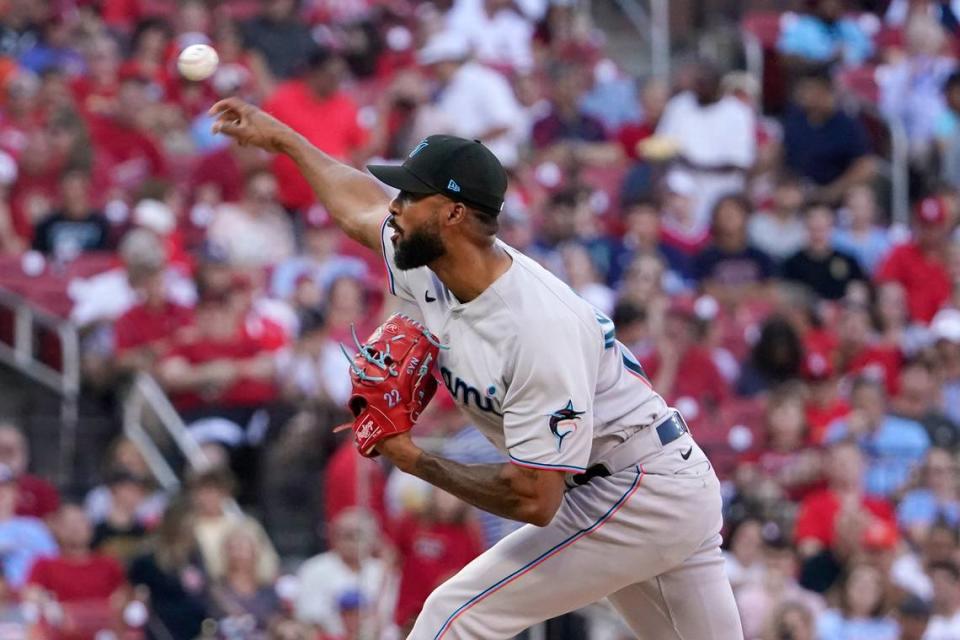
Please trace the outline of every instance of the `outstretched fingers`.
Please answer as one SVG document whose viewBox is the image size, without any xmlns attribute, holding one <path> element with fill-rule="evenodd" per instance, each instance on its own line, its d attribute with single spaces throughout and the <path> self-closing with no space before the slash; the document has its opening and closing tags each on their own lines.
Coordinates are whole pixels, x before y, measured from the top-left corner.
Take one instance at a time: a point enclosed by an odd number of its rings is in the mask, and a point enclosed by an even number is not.
<svg viewBox="0 0 960 640">
<path fill-rule="evenodd" d="M 249 106 L 246 102 L 239 98 L 235 97 L 228 97 L 216 102 L 208 111 L 209 115 L 216 116 L 228 111 L 233 111 L 238 114 L 242 114 L 245 108 Z"/>
<path fill-rule="evenodd" d="M 227 98 L 218 102 L 211 107 L 209 113 L 217 118 L 212 127 L 213 133 L 221 133 L 235 137 L 239 137 L 245 121 L 245 115 L 250 106 L 238 98 Z"/>
</svg>

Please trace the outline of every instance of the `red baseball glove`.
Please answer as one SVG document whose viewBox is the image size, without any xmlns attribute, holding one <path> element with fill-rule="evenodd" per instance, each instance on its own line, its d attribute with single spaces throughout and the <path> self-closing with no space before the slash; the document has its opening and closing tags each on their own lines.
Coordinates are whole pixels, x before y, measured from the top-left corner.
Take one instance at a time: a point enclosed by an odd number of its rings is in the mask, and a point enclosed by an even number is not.
<svg viewBox="0 0 960 640">
<path fill-rule="evenodd" d="M 394 314 L 361 345 L 354 331 L 354 340 L 359 352 L 351 358 L 343 348 L 349 360 L 353 389 L 348 405 L 355 418 L 352 426 L 358 451 L 367 458 L 377 456 L 375 446 L 385 438 L 409 431 L 432 398 L 437 388 L 437 382 L 431 370 L 437 359 L 440 343 L 423 325 L 403 314 Z"/>
</svg>

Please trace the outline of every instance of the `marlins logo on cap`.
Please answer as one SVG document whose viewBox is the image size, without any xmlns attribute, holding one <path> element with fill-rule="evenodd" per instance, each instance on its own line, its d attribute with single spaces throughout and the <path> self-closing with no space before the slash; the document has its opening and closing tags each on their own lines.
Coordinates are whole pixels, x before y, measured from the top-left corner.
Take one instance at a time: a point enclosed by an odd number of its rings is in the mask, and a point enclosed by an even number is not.
<svg viewBox="0 0 960 640">
<path fill-rule="evenodd" d="M 375 165 L 367 167 L 371 173 L 382 182 L 401 191 L 421 195 L 441 194 L 495 216 L 502 210 L 508 180 L 506 173 L 496 156 L 479 141 L 444 135 L 433 135 L 423 140 L 415 146 L 402 165 Z"/>
</svg>

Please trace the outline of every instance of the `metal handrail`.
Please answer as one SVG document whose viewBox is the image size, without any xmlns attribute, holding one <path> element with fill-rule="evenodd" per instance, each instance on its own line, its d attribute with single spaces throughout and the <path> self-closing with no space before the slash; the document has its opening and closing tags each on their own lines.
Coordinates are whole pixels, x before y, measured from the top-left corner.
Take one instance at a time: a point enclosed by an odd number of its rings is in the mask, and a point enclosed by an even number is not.
<svg viewBox="0 0 960 640">
<path fill-rule="evenodd" d="M 0 307 L 11 312 L 14 318 L 13 345 L 0 342 L 0 361 L 13 368 L 59 395 L 61 399 L 60 459 L 58 477 L 61 485 L 66 486 L 72 479 L 74 468 L 79 415 L 80 369 L 80 348 L 77 328 L 69 321 L 37 308 L 28 299 L 7 290 L 0 289 Z M 43 328 L 55 334 L 59 339 L 62 362 L 59 370 L 41 361 L 35 353 L 36 328 Z"/>
<path fill-rule="evenodd" d="M 193 469 L 201 469 L 210 465 L 210 460 L 192 435 L 162 389 L 153 377 L 146 373 L 140 372 L 135 375 L 124 402 L 123 425 L 125 434 L 138 444 L 157 480 L 167 489 L 174 489 L 179 486 L 176 474 L 167 462 L 159 448 L 142 425 L 146 407 L 150 409 Z"/>
<path fill-rule="evenodd" d="M 164 489 L 172 492 L 177 490 L 181 484 L 174 470 L 167 461 L 160 448 L 143 425 L 145 411 L 148 407 L 185 458 L 191 469 L 198 470 L 209 468 L 211 461 L 187 427 L 163 390 L 153 377 L 143 371 L 135 375 L 123 403 L 123 431 L 141 452 L 151 472 Z M 242 511 L 234 499 L 228 499 L 224 507 L 234 515 L 241 515 Z"/>
<path fill-rule="evenodd" d="M 650 48 L 651 71 L 654 76 L 662 78 L 668 77 L 670 70 L 670 49 L 671 45 L 669 15 L 669 0 L 649 0 L 649 11 L 637 0 L 614 0 L 629 22 L 637 32 L 640 37 L 646 40 Z"/>
<path fill-rule="evenodd" d="M 746 71 L 753 77 L 761 91 L 761 104 L 762 100 L 764 65 L 764 53 L 762 44 L 760 40 L 757 36 L 746 29 L 741 28 L 740 31 L 743 43 Z"/>
<path fill-rule="evenodd" d="M 910 220 L 909 167 L 909 142 L 905 128 L 899 120 L 880 114 L 891 133 L 891 220 L 905 226 L 909 226 Z"/>
<path fill-rule="evenodd" d="M 898 120 L 887 115 L 873 102 L 863 97 L 850 93 L 856 108 L 871 115 L 881 122 L 887 130 L 890 138 L 889 165 L 889 176 L 891 188 L 890 201 L 891 222 L 909 226 L 910 218 L 909 169 L 909 142 L 904 125 Z"/>
</svg>

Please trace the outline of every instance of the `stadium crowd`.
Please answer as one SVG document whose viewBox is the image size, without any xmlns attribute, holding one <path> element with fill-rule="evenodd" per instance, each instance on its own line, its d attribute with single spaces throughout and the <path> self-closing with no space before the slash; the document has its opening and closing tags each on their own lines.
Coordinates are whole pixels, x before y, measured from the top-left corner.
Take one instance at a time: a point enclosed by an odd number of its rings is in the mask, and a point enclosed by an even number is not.
<svg viewBox="0 0 960 640">
<path fill-rule="evenodd" d="M 0 431 L 0 638 L 116 637 L 346 640 L 401 637 L 431 589 L 513 528 L 356 453 L 339 426 L 351 385 L 339 346 L 368 334 L 393 307 L 382 262 L 341 235 L 289 160 L 231 144 L 211 132 L 207 108 L 219 97 L 243 96 L 297 129 L 322 150 L 359 168 L 373 159 L 399 160 L 428 133 L 448 133 L 484 141 L 512 177 L 499 236 L 544 264 L 616 323 L 618 339 L 638 357 L 654 387 L 682 412 L 725 483 L 727 563 L 749 640 L 960 640 L 960 72 L 960 3 L 928 0 L 782 2 L 762 79 L 738 70 L 735 60 L 678 57 L 672 77 L 632 78 L 607 56 L 604 36 L 578 0 L 0 0 L 0 284 L 30 295 L 88 265 L 60 291 L 63 312 L 81 329 L 84 384 L 88 394 L 118 395 L 134 373 L 149 373 L 160 383 L 210 463 L 188 472 L 178 494 L 161 491 L 135 444 L 119 435 L 100 463 L 101 477 L 85 496 L 61 496 L 49 481 L 30 474 L 28 444 L 13 415 Z M 455 409 L 470 393 L 448 380 L 417 430 L 449 456 L 468 463 L 503 460 Z M 621 640 L 630 636 L 600 604 L 547 626 L 548 637 Z M 910 216 L 896 217 L 886 122 L 906 135 Z M 213 44 L 222 62 L 211 80 L 190 83 L 176 74 L 175 55 L 193 42 Z"/>
</svg>

